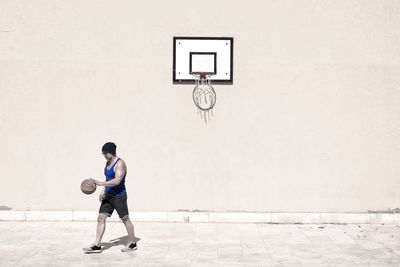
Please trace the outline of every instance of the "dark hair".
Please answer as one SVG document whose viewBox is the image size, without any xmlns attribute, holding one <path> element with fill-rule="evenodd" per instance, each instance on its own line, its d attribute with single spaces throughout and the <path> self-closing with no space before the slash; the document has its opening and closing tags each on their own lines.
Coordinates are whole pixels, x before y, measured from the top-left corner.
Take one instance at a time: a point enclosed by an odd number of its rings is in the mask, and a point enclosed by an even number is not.
<svg viewBox="0 0 400 267">
<path fill-rule="evenodd" d="M 104 144 L 102 148 L 102 152 L 105 153 L 109 153 L 115 156 L 116 154 L 116 147 L 115 143 L 109 142 L 108 142 Z"/>
</svg>

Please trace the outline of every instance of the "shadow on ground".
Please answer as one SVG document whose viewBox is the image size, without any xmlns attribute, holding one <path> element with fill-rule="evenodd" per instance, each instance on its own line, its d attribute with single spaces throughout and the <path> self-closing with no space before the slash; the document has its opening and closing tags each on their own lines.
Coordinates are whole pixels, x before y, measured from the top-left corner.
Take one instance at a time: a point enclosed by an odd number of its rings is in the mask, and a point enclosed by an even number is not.
<svg viewBox="0 0 400 267">
<path fill-rule="evenodd" d="M 127 235 L 112 239 L 111 238 L 110 242 L 101 242 L 100 245 L 102 246 L 102 250 L 106 250 L 111 248 L 112 247 L 122 245 L 124 246 L 128 244 L 129 240 L 129 236 Z M 135 242 L 141 241 L 140 240 L 140 238 L 135 237 Z"/>
</svg>

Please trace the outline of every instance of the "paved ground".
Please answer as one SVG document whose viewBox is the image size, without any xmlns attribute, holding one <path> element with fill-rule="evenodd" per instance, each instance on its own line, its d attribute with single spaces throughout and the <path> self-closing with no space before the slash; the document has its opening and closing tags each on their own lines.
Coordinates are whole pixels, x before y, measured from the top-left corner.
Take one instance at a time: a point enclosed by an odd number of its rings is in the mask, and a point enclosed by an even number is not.
<svg viewBox="0 0 400 267">
<path fill-rule="evenodd" d="M 101 254 L 84 254 L 81 248 L 94 242 L 96 222 L 4 222 L 0 223 L 0 266 L 112 266 L 176 266 L 372 266 L 400 266 L 400 225 L 381 225 L 353 224 L 349 225 L 251 224 L 213 223 L 134 223 L 137 238 L 138 250 L 130 253 L 120 253 L 127 237 L 123 223 L 117 222 L 108 222 L 102 244 L 104 249 Z"/>
</svg>

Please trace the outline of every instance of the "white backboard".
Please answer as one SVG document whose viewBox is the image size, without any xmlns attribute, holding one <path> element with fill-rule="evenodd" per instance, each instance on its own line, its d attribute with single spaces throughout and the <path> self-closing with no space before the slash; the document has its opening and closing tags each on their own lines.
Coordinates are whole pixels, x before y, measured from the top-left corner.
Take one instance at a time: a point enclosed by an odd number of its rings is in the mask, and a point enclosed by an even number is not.
<svg viewBox="0 0 400 267">
<path fill-rule="evenodd" d="M 190 73 L 197 72 L 211 72 L 215 74 L 211 78 L 212 82 L 232 84 L 233 80 L 233 38 L 229 37 L 223 37 L 219 38 L 215 37 L 173 37 L 173 83 L 187 83 L 194 82 L 194 76 Z"/>
</svg>

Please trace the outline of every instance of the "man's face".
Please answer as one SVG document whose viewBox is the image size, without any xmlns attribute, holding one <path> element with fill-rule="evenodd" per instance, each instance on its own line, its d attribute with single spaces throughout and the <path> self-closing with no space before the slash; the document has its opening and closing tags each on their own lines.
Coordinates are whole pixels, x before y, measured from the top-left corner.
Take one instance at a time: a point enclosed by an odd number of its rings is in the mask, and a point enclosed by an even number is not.
<svg viewBox="0 0 400 267">
<path fill-rule="evenodd" d="M 102 152 L 103 155 L 107 161 L 110 161 L 112 158 L 112 154 L 104 152 Z"/>
</svg>

